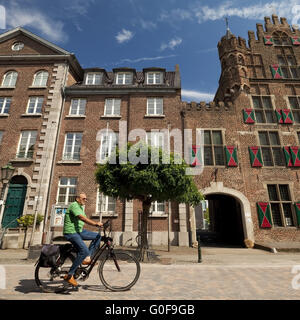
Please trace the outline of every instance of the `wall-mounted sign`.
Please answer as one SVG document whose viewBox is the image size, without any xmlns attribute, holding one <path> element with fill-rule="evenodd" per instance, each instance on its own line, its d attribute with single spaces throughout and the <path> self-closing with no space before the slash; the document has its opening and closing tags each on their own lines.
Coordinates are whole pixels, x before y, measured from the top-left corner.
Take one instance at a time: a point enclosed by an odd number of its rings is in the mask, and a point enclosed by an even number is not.
<svg viewBox="0 0 300 320">
<path fill-rule="evenodd" d="M 64 219 L 66 211 L 68 207 L 69 206 L 61 205 L 54 205 L 52 206 L 51 221 L 51 227 L 59 227 L 64 225 Z"/>
</svg>

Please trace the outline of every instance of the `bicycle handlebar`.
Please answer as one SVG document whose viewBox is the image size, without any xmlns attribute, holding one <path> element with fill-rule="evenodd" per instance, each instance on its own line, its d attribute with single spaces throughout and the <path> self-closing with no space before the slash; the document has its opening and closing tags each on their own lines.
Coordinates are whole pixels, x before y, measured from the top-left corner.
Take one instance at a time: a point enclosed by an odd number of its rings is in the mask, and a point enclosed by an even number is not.
<svg viewBox="0 0 300 320">
<path fill-rule="evenodd" d="M 110 222 L 108 219 L 103 225 L 104 230 L 105 230 L 110 226 Z"/>
</svg>

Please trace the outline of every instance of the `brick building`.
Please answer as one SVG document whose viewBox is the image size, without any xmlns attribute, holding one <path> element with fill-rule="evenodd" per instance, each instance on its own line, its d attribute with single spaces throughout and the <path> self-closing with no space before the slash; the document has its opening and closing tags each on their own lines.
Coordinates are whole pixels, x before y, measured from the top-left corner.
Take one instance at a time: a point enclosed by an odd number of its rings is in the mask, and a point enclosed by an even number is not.
<svg viewBox="0 0 300 320">
<path fill-rule="evenodd" d="M 207 103 L 182 102 L 179 66 L 173 72 L 160 68 L 150 68 L 139 71 L 128 68 L 121 68 L 110 71 L 99 68 L 82 69 L 75 56 L 21 28 L 14 29 L 0 36 L 0 76 L 3 82 L 0 91 L 0 166 L 5 165 L 9 161 L 17 168 L 4 197 L 6 203 L 1 209 L 0 218 L 3 227 L 16 215 L 36 212 L 45 214 L 45 221 L 36 233 L 36 244 L 43 239 L 47 241 L 61 234 L 61 214 L 78 191 L 84 190 L 88 195 L 89 200 L 86 206 L 86 214 L 93 219 L 112 218 L 116 243 L 129 246 L 138 233 L 141 203 L 137 201 L 120 201 L 99 194 L 94 176 L 97 163 L 109 155 L 117 139 L 125 136 L 129 140 L 135 140 L 138 128 L 145 130 L 148 143 L 164 145 L 161 130 L 191 130 L 193 140 L 185 143 L 185 149 L 191 152 L 193 160 L 204 165 L 203 173 L 193 177 L 208 201 L 195 209 L 184 204 L 168 203 L 153 203 L 151 216 L 149 220 L 151 244 L 167 244 L 168 236 L 173 245 L 189 245 L 196 241 L 196 228 L 204 238 L 243 246 L 245 238 L 254 242 L 273 241 L 300 241 L 298 201 L 300 197 L 299 175 L 300 157 L 298 151 L 300 132 L 300 71 L 297 65 L 300 58 L 300 32 L 290 27 L 286 20 L 273 15 L 272 19 L 265 17 L 265 27 L 257 23 L 257 38 L 253 32 L 249 32 L 249 41 L 235 36 L 228 30 L 218 44 L 219 56 L 222 68 L 218 89 L 213 102 Z M 19 245 L 20 239 L 17 229 L 11 228 L 4 241 L 6 247 Z M 203 133 L 204 141 L 201 149 L 196 137 L 199 129 Z M 20 203 L 15 202 L 14 191 L 20 194 Z M 20 209 L 10 210 L 10 202 Z"/>
</svg>

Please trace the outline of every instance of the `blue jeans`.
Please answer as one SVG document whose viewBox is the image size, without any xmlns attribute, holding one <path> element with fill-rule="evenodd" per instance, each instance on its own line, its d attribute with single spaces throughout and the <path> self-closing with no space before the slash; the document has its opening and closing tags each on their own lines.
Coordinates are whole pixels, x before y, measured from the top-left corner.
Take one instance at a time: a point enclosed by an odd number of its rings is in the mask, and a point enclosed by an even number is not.
<svg viewBox="0 0 300 320">
<path fill-rule="evenodd" d="M 74 274 L 76 270 L 82 262 L 87 256 L 92 256 L 95 251 L 99 246 L 101 240 L 101 236 L 99 233 L 93 232 L 86 230 L 84 230 L 80 233 L 68 234 L 64 234 L 64 236 L 67 240 L 71 242 L 78 251 L 77 256 L 72 265 L 68 273 L 70 275 L 74 275 Z M 87 247 L 83 240 L 92 240 L 89 247 L 88 249 Z"/>
</svg>

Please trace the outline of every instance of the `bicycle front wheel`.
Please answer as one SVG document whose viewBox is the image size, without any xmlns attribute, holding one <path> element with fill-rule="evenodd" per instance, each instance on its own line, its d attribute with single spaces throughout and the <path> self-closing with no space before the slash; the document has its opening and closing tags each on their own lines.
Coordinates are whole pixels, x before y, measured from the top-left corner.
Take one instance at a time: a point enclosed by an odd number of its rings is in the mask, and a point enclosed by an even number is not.
<svg viewBox="0 0 300 320">
<path fill-rule="evenodd" d="M 115 291 L 125 291 L 130 289 L 137 281 L 140 275 L 140 265 L 138 260 L 133 256 L 127 253 L 123 252 L 115 252 L 111 251 L 104 260 L 102 260 L 99 266 L 99 275 L 100 279 L 104 286 L 110 290 Z"/>
</svg>

